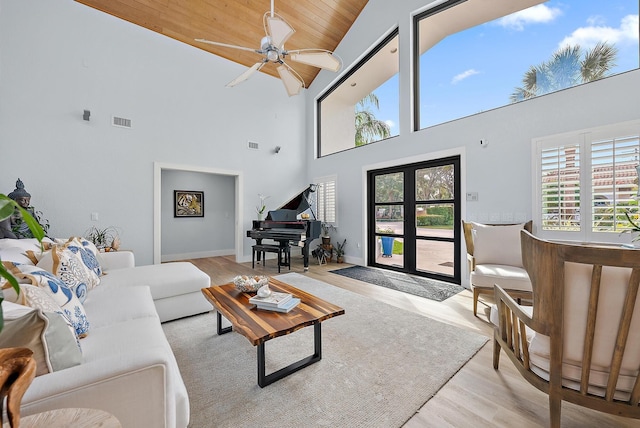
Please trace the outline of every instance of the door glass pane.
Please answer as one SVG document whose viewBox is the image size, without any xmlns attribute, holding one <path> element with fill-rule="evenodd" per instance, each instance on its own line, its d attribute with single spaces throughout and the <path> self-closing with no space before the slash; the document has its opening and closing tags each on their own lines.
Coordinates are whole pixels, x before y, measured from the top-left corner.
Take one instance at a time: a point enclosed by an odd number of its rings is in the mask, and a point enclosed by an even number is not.
<svg viewBox="0 0 640 428">
<path fill-rule="evenodd" d="M 416 189 L 416 201 L 447 200 L 453 199 L 455 195 L 454 188 L 455 184 L 454 175 L 454 165 L 445 165 L 437 167 L 418 169 L 415 174 Z"/>
<path fill-rule="evenodd" d="M 417 240 L 416 251 L 416 269 L 419 271 L 425 271 L 454 276 L 454 242 L 448 242 L 425 240 Z"/>
<path fill-rule="evenodd" d="M 387 174 L 375 176 L 375 203 L 386 203 L 403 202 L 404 188 L 404 180 L 402 172 Z"/>
<path fill-rule="evenodd" d="M 415 220 L 416 228 L 416 236 L 421 236 L 454 238 L 453 223 L 454 225 L 454 204 L 441 204 L 433 205 L 421 204 L 416 206 Z"/>
<path fill-rule="evenodd" d="M 395 234 L 400 235 L 404 234 L 404 207 L 401 205 L 378 205 L 376 208 L 376 232 L 387 234 Z"/>
<path fill-rule="evenodd" d="M 383 236 L 377 236 L 376 243 L 376 263 L 383 265 L 398 267 L 404 267 L 404 242 L 403 238 Z"/>
</svg>

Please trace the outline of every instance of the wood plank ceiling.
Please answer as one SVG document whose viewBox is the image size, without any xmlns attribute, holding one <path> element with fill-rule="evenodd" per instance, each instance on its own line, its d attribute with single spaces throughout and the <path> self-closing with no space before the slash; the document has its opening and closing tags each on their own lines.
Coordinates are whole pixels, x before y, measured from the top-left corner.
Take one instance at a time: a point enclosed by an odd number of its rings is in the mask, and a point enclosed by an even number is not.
<svg viewBox="0 0 640 428">
<path fill-rule="evenodd" d="M 75 0 L 78 2 L 164 35 L 249 67 L 261 60 L 262 56 L 257 53 L 200 43 L 193 39 L 201 38 L 213 41 L 259 49 L 261 40 L 265 35 L 262 16 L 271 9 L 271 0 Z M 367 0 L 275 0 L 274 10 L 290 24 L 296 31 L 286 44 L 286 50 L 317 48 L 333 51 L 345 35 L 367 2 Z M 321 69 L 303 64 L 287 61 L 300 75 L 308 87 Z M 269 63 L 263 67 L 261 71 L 278 78 L 275 64 Z"/>
</svg>

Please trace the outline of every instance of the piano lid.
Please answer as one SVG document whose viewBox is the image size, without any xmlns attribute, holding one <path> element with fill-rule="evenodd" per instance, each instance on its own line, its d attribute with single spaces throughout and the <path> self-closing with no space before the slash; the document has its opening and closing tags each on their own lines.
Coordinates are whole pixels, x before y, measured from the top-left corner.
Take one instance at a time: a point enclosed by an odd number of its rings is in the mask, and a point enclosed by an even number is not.
<svg viewBox="0 0 640 428">
<path fill-rule="evenodd" d="M 278 210 L 292 210 L 299 214 L 305 211 L 310 208 L 309 201 L 309 195 L 314 192 L 315 192 L 316 186 L 315 184 L 310 184 L 307 188 L 298 194 L 290 200 L 278 208 Z M 315 220 L 315 215 L 312 208 L 313 217 Z"/>
</svg>

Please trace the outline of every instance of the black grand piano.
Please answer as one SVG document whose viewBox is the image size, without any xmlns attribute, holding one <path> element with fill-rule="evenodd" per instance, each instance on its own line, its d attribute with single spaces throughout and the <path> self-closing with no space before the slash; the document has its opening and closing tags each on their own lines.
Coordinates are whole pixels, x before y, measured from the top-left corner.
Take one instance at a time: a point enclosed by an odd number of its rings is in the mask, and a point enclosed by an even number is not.
<svg viewBox="0 0 640 428">
<path fill-rule="evenodd" d="M 309 244 L 315 239 L 319 238 L 321 230 L 321 222 L 315 219 L 315 215 L 309 201 L 309 195 L 315 191 L 315 185 L 311 185 L 292 199 L 275 210 L 269 211 L 265 220 L 253 220 L 252 229 L 247 231 L 246 236 L 255 239 L 257 244 L 262 244 L 262 239 L 269 239 L 277 241 L 282 246 L 286 246 L 293 245 L 301 247 L 304 263 L 304 270 L 308 271 L 309 251 Z M 298 215 L 310 208 L 314 218 L 306 220 L 302 219 L 296 219 Z M 287 259 L 283 264 L 291 262 Z"/>
</svg>

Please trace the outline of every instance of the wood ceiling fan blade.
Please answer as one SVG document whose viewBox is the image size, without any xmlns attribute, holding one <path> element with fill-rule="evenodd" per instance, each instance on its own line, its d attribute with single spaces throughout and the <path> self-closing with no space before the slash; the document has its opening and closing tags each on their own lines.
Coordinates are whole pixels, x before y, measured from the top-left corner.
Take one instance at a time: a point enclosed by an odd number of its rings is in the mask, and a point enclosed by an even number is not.
<svg viewBox="0 0 640 428">
<path fill-rule="evenodd" d="M 277 71 L 284 85 L 289 96 L 297 95 L 304 86 L 304 82 L 300 76 L 290 67 L 285 63 L 283 63 L 277 67 Z"/>
<path fill-rule="evenodd" d="M 268 35 L 270 36 L 272 45 L 281 50 L 284 44 L 296 31 L 283 19 L 276 15 L 272 16 L 266 16 L 267 27 Z"/>
<path fill-rule="evenodd" d="M 232 87 L 246 80 L 253 74 L 257 71 L 258 71 L 264 66 L 265 62 L 258 62 L 244 72 L 226 85 L 228 87 Z"/>
<path fill-rule="evenodd" d="M 289 54 L 291 60 L 324 69 L 336 72 L 341 68 L 341 61 L 337 56 L 328 51 L 308 49 L 310 50 L 304 50 L 290 51 Z"/>
<path fill-rule="evenodd" d="M 195 41 L 209 44 L 218 46 L 225 47 L 242 50 L 253 52 L 260 53 L 258 50 L 246 47 L 235 45 L 206 40 L 207 39 L 194 39 Z"/>
</svg>

